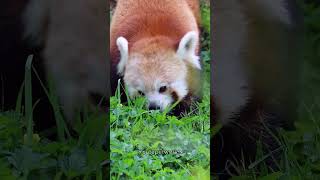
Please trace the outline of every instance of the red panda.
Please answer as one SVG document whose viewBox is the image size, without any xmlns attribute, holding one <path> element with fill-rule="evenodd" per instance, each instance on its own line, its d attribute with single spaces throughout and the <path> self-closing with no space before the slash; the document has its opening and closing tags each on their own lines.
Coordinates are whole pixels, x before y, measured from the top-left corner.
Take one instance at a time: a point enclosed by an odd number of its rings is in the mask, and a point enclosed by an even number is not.
<svg viewBox="0 0 320 180">
<path fill-rule="evenodd" d="M 214 136 L 211 146 L 213 153 L 213 170 L 220 175 L 221 179 L 228 176 L 228 172 L 234 172 L 229 165 L 234 164 L 243 165 L 254 161 L 257 140 L 261 141 L 263 149 L 267 153 L 273 152 L 266 159 L 267 164 L 274 168 L 276 164 L 271 160 L 279 156 L 279 145 L 273 136 L 279 128 L 293 128 L 293 121 L 297 115 L 297 97 L 299 78 L 299 46 L 301 34 L 300 27 L 301 19 L 297 10 L 297 6 L 293 0 L 228 0 L 215 0 L 213 4 L 213 68 L 211 76 L 213 81 L 212 96 L 212 109 L 214 124 L 219 123 L 223 125 L 222 129 Z"/>
<path fill-rule="evenodd" d="M 24 12 L 25 36 L 35 44 L 40 43 L 44 43 L 44 48 L 42 54 L 45 61 L 46 70 L 54 82 L 67 119 L 72 120 L 73 118 L 74 110 L 86 102 L 90 94 L 98 94 L 102 96 L 107 96 L 108 90 L 108 80 L 109 76 L 108 72 L 107 49 L 108 38 L 107 33 L 108 32 L 106 11 L 108 2 L 99 0 L 70 0 L 66 1 L 62 0 L 30 0 Z"/>
<path fill-rule="evenodd" d="M 111 22 L 110 34 L 111 74 L 111 85 L 113 93 L 117 86 L 117 80 L 122 77 L 130 97 L 144 95 L 147 100 L 149 109 L 158 109 L 163 110 L 171 105 L 176 101 L 188 102 L 192 99 L 199 99 L 201 91 L 201 77 L 200 79 L 201 66 L 198 55 L 199 47 L 199 2 L 195 0 L 118 0 Z M 191 103 L 187 103 L 186 107 Z"/>
</svg>

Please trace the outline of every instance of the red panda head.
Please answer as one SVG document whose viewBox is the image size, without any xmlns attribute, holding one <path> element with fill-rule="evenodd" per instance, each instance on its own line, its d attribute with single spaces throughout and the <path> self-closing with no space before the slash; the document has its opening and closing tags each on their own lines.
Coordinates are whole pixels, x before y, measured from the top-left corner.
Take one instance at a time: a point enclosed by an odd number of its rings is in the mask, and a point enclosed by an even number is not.
<svg viewBox="0 0 320 180">
<path fill-rule="evenodd" d="M 193 66 L 194 68 L 201 69 L 199 59 L 196 54 L 198 42 L 198 32 L 191 31 L 184 35 L 179 42 L 178 48 L 175 48 L 174 42 L 170 38 L 162 36 L 141 39 L 133 44 L 132 44 L 129 54 L 128 41 L 123 37 L 119 37 L 117 40 L 117 45 L 121 55 L 120 61 L 117 67 L 119 75 L 122 75 L 130 97 L 141 95 L 145 96 L 147 99 L 149 109 L 158 109 L 163 110 L 175 102 L 181 100 L 189 93 L 188 80 L 188 66 Z"/>
</svg>

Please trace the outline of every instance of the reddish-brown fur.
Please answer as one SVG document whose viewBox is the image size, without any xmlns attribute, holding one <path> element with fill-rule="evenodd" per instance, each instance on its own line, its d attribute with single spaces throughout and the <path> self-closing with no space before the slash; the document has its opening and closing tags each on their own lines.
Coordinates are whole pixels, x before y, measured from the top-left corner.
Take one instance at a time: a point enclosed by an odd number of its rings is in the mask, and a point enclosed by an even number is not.
<svg viewBox="0 0 320 180">
<path fill-rule="evenodd" d="M 125 37 L 129 43 L 129 54 L 142 51 L 154 52 L 160 49 L 176 49 L 182 37 L 189 31 L 198 31 L 199 16 L 199 2 L 195 0 L 119 0 L 112 19 L 110 34 L 111 71 L 111 85 L 114 90 L 115 81 L 118 79 L 116 73 L 116 67 L 119 61 L 120 54 L 116 44 L 116 39 L 121 36 Z M 150 39 L 159 36 L 165 36 L 165 38 L 154 46 L 148 46 Z"/>
</svg>

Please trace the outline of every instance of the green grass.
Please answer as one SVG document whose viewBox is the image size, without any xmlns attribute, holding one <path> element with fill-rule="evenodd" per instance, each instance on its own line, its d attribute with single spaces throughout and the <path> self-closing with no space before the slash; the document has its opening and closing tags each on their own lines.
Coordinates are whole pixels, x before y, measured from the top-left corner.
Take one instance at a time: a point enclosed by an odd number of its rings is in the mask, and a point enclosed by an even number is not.
<svg viewBox="0 0 320 180">
<path fill-rule="evenodd" d="M 204 100 L 198 104 L 198 113 L 179 119 L 157 111 L 149 111 L 144 108 L 145 103 L 143 98 L 132 100 L 127 106 L 120 103 L 118 96 L 111 97 L 111 107 L 110 114 L 103 114 L 90 111 L 86 113 L 83 121 L 76 121 L 75 130 L 80 136 L 72 137 L 64 121 L 52 84 L 45 91 L 53 107 L 57 126 L 53 131 L 56 131 L 58 137 L 55 141 L 46 138 L 45 132 L 34 132 L 32 115 L 37 103 L 32 103 L 31 88 L 31 72 L 36 74 L 36 70 L 31 66 L 32 58 L 30 57 L 26 65 L 25 81 L 22 85 L 17 101 L 16 109 L 8 112 L 0 112 L 0 180 L 22 179 L 106 179 L 107 152 L 102 149 L 107 132 L 106 127 L 106 121 L 110 118 L 111 175 L 113 179 L 162 179 L 205 179 L 209 179 L 209 163 L 210 155 L 209 151 L 210 133 L 209 125 L 210 59 L 210 42 L 208 36 L 208 13 L 208 7 L 202 7 L 203 22 L 205 31 L 201 41 L 203 45 L 201 55 L 204 62 Z M 240 175 L 232 179 L 320 179 L 320 81 L 320 25 L 319 27 L 320 8 L 313 5 L 304 5 L 306 32 L 305 55 L 303 62 L 304 71 L 303 75 L 304 81 L 303 85 L 304 89 L 300 120 L 296 122 L 297 130 L 290 132 L 281 132 L 281 141 L 284 152 L 283 160 L 280 164 L 280 170 L 276 172 L 267 171 L 265 165 L 258 162 L 266 155 L 258 152 L 257 159 L 248 169 L 239 168 Z M 214 132 L 218 131 L 220 127 L 215 127 Z M 160 154 L 159 150 L 166 150 Z"/>
<path fill-rule="evenodd" d="M 169 179 L 180 179 L 184 178 L 193 179 L 208 179 L 210 176 L 210 154 L 209 150 L 210 140 L 210 70 L 209 60 L 210 54 L 208 51 L 202 51 L 202 58 L 204 65 L 204 83 L 203 87 L 204 95 L 202 102 L 198 103 L 196 113 L 191 115 L 187 115 L 180 119 L 158 111 L 148 111 L 145 105 L 146 99 L 141 97 L 136 99 L 130 100 L 127 105 L 121 104 L 119 95 L 110 98 L 110 103 L 111 107 L 110 114 L 110 124 L 111 171 L 112 179 L 158 179 L 162 178 Z"/>
<path fill-rule="evenodd" d="M 109 164 L 107 152 L 102 148 L 105 143 L 108 131 L 106 127 L 109 119 L 112 132 L 110 133 L 112 166 L 111 172 L 114 178 L 133 177 L 142 179 L 154 177 L 167 177 L 173 179 L 180 179 L 184 177 L 193 177 L 197 179 L 208 179 L 209 175 L 209 88 L 209 59 L 210 55 L 208 46 L 211 42 L 206 42 L 206 47 L 202 54 L 206 71 L 204 89 L 206 95 L 198 107 L 198 114 L 180 119 L 157 112 L 147 112 L 143 106 L 143 99 L 137 99 L 128 106 L 121 105 L 116 97 L 111 97 L 111 113 L 100 114 L 94 110 L 85 111 L 82 121 L 77 120 L 74 125 L 74 130 L 79 136 L 71 136 L 69 130 L 63 117 L 53 83 L 49 80 L 48 87 L 44 85 L 32 63 L 32 55 L 28 58 L 25 68 L 25 80 L 21 87 L 14 110 L 0 113 L 0 180 L 20 179 L 24 180 L 31 179 L 52 179 L 56 180 L 63 179 L 107 179 L 106 175 L 108 170 L 107 165 Z M 38 132 L 34 131 L 33 111 L 37 106 L 39 100 L 33 99 L 31 82 L 35 77 L 42 86 L 52 106 L 56 122 L 56 127 Z M 163 152 L 167 155 L 151 154 L 152 150 L 160 149 L 176 151 Z M 57 135 L 56 140 L 48 139 L 47 135 L 53 133 Z"/>
<path fill-rule="evenodd" d="M 6 180 L 17 179 L 27 180 L 28 179 L 53 179 L 57 180 L 62 179 L 105 179 L 106 171 L 107 154 L 102 148 L 106 140 L 106 126 L 107 114 L 100 114 L 94 111 L 86 115 L 83 121 L 77 121 L 75 131 L 80 135 L 77 137 L 72 137 L 68 134 L 68 130 L 62 117 L 59 107 L 56 102 L 52 91 L 45 90 L 54 108 L 57 122 L 60 126 L 56 128 L 58 136 L 58 140 L 52 141 L 41 135 L 33 130 L 33 121 L 32 114 L 37 102 L 33 104 L 32 99 L 31 75 L 33 71 L 32 62 L 32 56 L 29 57 L 26 64 L 25 73 L 25 80 L 18 97 L 16 110 L 8 112 L 0 112 L 0 179 Z M 22 104 L 23 91 L 25 100 Z"/>
<path fill-rule="evenodd" d="M 273 180 L 278 179 L 285 180 L 320 179 L 320 107 L 320 60 L 320 7 L 313 4 L 305 4 L 301 1 L 301 5 L 304 11 L 305 30 L 304 59 L 301 60 L 303 65 L 302 82 L 301 86 L 302 90 L 301 101 L 299 113 L 300 113 L 299 120 L 295 122 L 296 130 L 288 132 L 284 131 L 281 131 L 279 140 L 284 153 L 282 160 L 279 165 L 279 171 L 273 172 L 268 171 L 265 164 L 261 163 L 266 154 L 258 153 L 256 162 L 254 162 L 246 169 L 239 167 L 237 168 L 241 175 L 231 178 L 235 180 L 245 180 L 258 179 Z"/>
<path fill-rule="evenodd" d="M 202 113 L 195 116 L 188 116 L 178 120 L 176 117 L 167 115 L 156 111 L 150 112 L 145 109 L 144 99 L 140 98 L 133 101 L 132 105 L 126 106 L 121 105 L 116 97 L 111 97 L 111 117 L 110 115 L 111 128 L 110 138 L 111 144 L 111 172 L 113 179 L 131 178 L 149 179 L 162 177 L 175 179 L 185 177 L 200 175 L 209 177 L 209 141 L 209 113 L 205 104 L 201 104 L 199 108 Z M 159 150 L 169 151 L 171 150 L 177 152 L 163 152 L 160 154 Z M 198 172 L 204 172 L 199 175 Z"/>
<path fill-rule="evenodd" d="M 110 99 L 110 133 L 111 165 L 111 179 L 210 179 L 210 173 L 210 96 L 210 38 L 209 34 L 210 30 L 210 13 L 208 6 L 202 6 L 202 10 L 204 30 L 202 37 L 201 59 L 203 63 L 204 80 L 203 83 L 203 100 L 197 104 L 196 113 L 191 115 L 187 115 L 180 119 L 174 116 L 170 116 L 164 112 L 154 111 L 147 111 L 145 98 L 141 97 L 134 99 L 130 99 L 126 105 L 121 104 L 120 97 L 118 93 Z"/>
<path fill-rule="evenodd" d="M 110 135 L 111 149 L 111 171 L 112 179 L 150 179 L 163 177 L 166 178 L 176 179 L 196 177 L 202 177 L 199 179 L 205 179 L 209 178 L 209 168 L 210 154 L 209 150 L 210 136 L 210 120 L 209 115 L 210 111 L 209 92 L 209 73 L 207 70 L 206 75 L 206 79 L 204 86 L 204 98 L 202 102 L 197 105 L 197 113 L 192 115 L 188 115 L 180 119 L 174 116 L 170 116 L 165 113 L 157 111 L 148 111 L 145 107 L 145 99 L 141 97 L 133 100 L 129 101 L 128 105 L 121 104 L 119 96 L 111 97 L 110 127 L 111 129 Z M 206 64 L 206 69 L 210 69 L 208 64 Z"/>
</svg>

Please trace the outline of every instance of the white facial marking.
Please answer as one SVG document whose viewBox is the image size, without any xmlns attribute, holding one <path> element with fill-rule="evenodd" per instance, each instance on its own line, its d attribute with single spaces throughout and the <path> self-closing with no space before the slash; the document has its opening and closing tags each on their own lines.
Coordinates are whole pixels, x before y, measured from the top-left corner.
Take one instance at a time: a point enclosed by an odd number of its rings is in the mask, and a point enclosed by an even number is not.
<svg viewBox="0 0 320 180">
<path fill-rule="evenodd" d="M 161 112 L 162 111 L 167 107 L 173 102 L 173 100 L 171 96 L 167 94 L 162 94 L 158 92 L 154 92 L 152 93 L 148 93 L 146 96 L 148 100 L 148 105 L 152 104 L 152 103 L 159 107 L 160 107 Z"/>
<path fill-rule="evenodd" d="M 129 84 L 126 84 L 126 85 L 128 92 L 128 93 L 130 97 L 134 97 L 140 94 L 138 93 L 139 91 L 144 92 L 145 90 L 145 88 L 142 81 L 138 79 L 135 83 L 137 83 L 136 86 L 133 86 Z"/>
<path fill-rule="evenodd" d="M 174 89 L 178 96 L 179 100 L 180 100 L 185 97 L 188 93 L 188 89 L 187 84 L 185 81 L 186 80 L 179 80 L 174 82 L 170 85 L 172 89 Z"/>
</svg>

